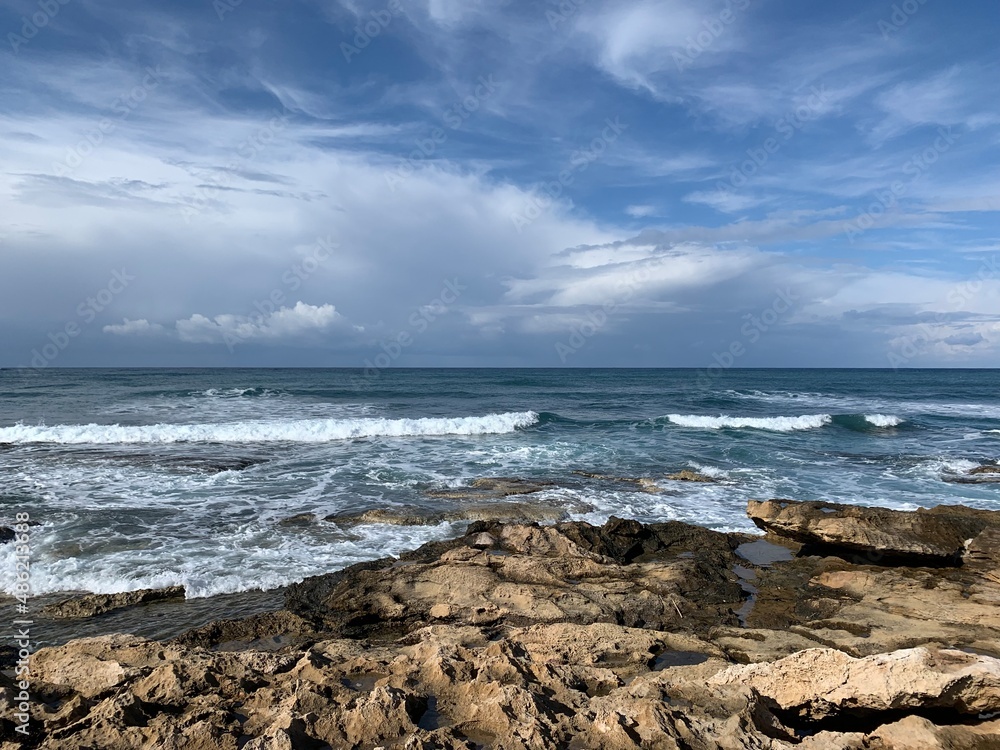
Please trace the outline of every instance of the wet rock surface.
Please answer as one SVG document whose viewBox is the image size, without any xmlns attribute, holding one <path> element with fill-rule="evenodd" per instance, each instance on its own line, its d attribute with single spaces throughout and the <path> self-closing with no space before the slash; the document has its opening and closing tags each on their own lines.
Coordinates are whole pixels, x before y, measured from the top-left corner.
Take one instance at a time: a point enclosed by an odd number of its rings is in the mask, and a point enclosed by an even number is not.
<svg viewBox="0 0 1000 750">
<path fill-rule="evenodd" d="M 40 612 L 41 616 L 55 619 L 91 617 L 104 614 L 119 609 L 157 601 L 183 598 L 186 594 L 183 586 L 175 586 L 162 589 L 146 589 L 114 594 L 89 594 L 68 599 L 58 603 L 45 606 Z"/>
<path fill-rule="evenodd" d="M 997 515 L 954 508 L 893 516 L 781 500 L 776 509 L 751 505 L 751 514 L 768 520 L 775 544 L 744 534 L 724 534 L 676 522 L 648 524 L 613 518 L 604 525 L 473 522 L 465 536 L 308 580 L 288 589 L 283 610 L 211 623 L 165 643 L 120 634 L 78 640 L 34 655 L 33 746 L 44 748 L 427 748 L 609 748 L 768 749 L 997 748 L 1000 742 L 1000 581 L 990 577 L 997 571 Z M 817 527 L 852 555 L 815 555 Z M 3 750 L 22 746 L 7 720 L 0 727 Z M 836 536 L 816 514 L 846 518 Z M 969 533 L 954 549 L 951 532 Z"/>
</svg>

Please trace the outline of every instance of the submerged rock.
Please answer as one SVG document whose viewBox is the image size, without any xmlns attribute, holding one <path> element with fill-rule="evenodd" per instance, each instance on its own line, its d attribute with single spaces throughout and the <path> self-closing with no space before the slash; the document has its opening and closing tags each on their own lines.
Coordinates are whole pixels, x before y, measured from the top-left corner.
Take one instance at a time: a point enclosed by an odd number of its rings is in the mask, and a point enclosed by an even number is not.
<svg viewBox="0 0 1000 750">
<path fill-rule="evenodd" d="M 446 499 L 479 499 L 502 498 L 514 495 L 533 494 L 557 486 L 555 482 L 505 477 L 488 477 L 473 479 L 468 486 L 456 488 L 429 490 L 425 492 L 428 497 Z"/>
<path fill-rule="evenodd" d="M 682 481 L 706 483 L 716 482 L 717 480 L 711 476 L 690 470 L 685 469 L 675 473 L 667 475 L 667 479 L 678 481 Z"/>
<path fill-rule="evenodd" d="M 92 617 L 120 609 L 149 603 L 185 597 L 185 590 L 183 586 L 174 586 L 162 589 L 145 589 L 114 594 L 89 594 L 71 598 L 61 602 L 43 607 L 39 612 L 41 616 L 55 619 Z"/>
<path fill-rule="evenodd" d="M 587 512 L 591 507 L 578 503 L 568 506 L 549 503 L 505 502 L 490 502 L 464 505 L 451 510 L 439 511 L 412 506 L 380 508 L 357 512 L 346 512 L 329 515 L 324 520 L 345 527 L 377 523 L 406 526 L 434 525 L 447 522 L 497 521 L 511 523 L 553 522 L 565 519 L 570 512 Z"/>
</svg>

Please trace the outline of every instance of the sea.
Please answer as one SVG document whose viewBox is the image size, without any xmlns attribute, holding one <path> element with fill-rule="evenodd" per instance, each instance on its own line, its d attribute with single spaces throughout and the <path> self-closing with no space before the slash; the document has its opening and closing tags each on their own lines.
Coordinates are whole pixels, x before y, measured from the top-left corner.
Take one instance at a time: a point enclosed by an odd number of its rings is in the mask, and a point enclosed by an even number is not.
<svg viewBox="0 0 1000 750">
<path fill-rule="evenodd" d="M 786 498 L 912 509 L 946 503 L 1000 510 L 1000 478 L 966 472 L 1000 457 L 1000 370 L 536 369 L 79 369 L 0 370 L 0 525 L 13 526 L 19 514 L 30 516 L 32 594 L 106 593 L 183 584 L 188 599 L 255 590 L 266 590 L 461 534 L 466 522 L 344 525 L 325 517 L 385 508 L 429 516 L 462 507 L 463 498 L 431 496 L 489 476 L 551 481 L 542 492 L 502 500 L 553 506 L 559 518 L 601 524 L 613 515 L 647 521 L 679 520 L 720 530 L 754 531 L 745 511 L 748 499 Z M 0 544 L 0 589 L 9 596 L 17 583 L 14 543 Z M 681 483 L 665 476 L 686 468 L 717 481 Z M 610 481 L 586 475 L 653 479 L 652 486 Z M 300 514 L 315 514 L 311 522 L 287 522 Z"/>
</svg>

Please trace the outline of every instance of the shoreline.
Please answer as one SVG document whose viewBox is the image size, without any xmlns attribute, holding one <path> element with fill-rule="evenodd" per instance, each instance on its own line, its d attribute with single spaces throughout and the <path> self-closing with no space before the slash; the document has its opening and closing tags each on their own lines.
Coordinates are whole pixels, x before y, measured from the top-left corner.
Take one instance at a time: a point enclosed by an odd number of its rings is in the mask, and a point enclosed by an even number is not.
<svg viewBox="0 0 1000 750">
<path fill-rule="evenodd" d="M 473 520 L 464 536 L 287 586 L 283 606 L 246 617 L 215 619 L 163 642 L 116 634 L 77 639 L 32 656 L 34 745 L 41 748 L 129 747 L 338 748 L 760 747 L 783 748 L 996 747 L 1000 734 L 1000 513 L 954 506 L 908 511 L 783 500 L 749 504 L 749 515 L 766 536 L 718 532 L 680 522 L 648 524 L 613 518 L 599 528 L 579 521 L 547 525 Z M 3 750 L 16 747 L 9 720 L 3 724 Z M 136 605 L 133 615 L 167 605 L 161 602 Z M 127 611 L 91 617 L 91 625 Z"/>
</svg>

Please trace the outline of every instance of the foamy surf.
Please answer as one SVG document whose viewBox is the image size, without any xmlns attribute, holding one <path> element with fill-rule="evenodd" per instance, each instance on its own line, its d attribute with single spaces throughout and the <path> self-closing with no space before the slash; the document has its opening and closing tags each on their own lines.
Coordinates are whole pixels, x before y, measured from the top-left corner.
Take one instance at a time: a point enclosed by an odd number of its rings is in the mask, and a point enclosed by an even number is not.
<svg viewBox="0 0 1000 750">
<path fill-rule="evenodd" d="M 830 423 L 833 418 L 828 414 L 805 415 L 797 416 L 760 417 L 746 417 L 687 415 L 671 414 L 666 417 L 673 424 L 684 427 L 719 430 L 726 428 L 736 429 L 747 428 L 785 432 L 814 429 L 822 427 Z"/>
<path fill-rule="evenodd" d="M 895 415 L 877 414 L 866 414 L 865 419 L 867 422 L 877 427 L 883 428 L 894 427 L 902 424 L 905 420 L 902 418 Z"/>
<path fill-rule="evenodd" d="M 484 416 L 451 418 L 378 419 L 322 419 L 193 424 L 161 424 L 137 426 L 103 425 L 99 424 L 42 426 L 20 424 L 0 429 L 0 443 L 97 444 L 171 443 L 185 442 L 202 443 L 254 443 L 271 442 L 316 443 L 359 438 L 505 434 L 538 423 L 538 414 L 530 411 L 489 414 Z"/>
</svg>

